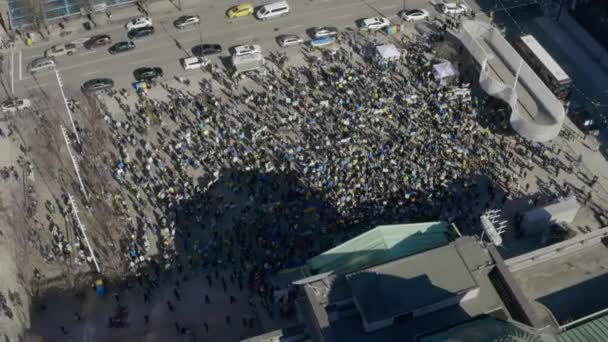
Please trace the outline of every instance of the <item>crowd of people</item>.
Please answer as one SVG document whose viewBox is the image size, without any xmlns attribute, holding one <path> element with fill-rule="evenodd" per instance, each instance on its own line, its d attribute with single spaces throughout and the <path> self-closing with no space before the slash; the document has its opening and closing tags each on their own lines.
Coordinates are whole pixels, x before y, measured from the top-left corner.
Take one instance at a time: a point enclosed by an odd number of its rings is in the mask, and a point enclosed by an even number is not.
<svg viewBox="0 0 608 342">
<path fill-rule="evenodd" d="M 126 120 L 116 120 L 109 112 L 106 118 L 120 153 L 114 172 L 115 179 L 130 192 L 137 223 L 129 225 L 132 242 L 128 251 L 134 271 L 138 269 L 157 237 L 157 245 L 165 266 L 201 265 L 204 271 L 231 265 L 270 303 L 272 298 L 272 276 L 281 270 L 303 264 L 305 260 L 360 230 L 352 227 L 371 228 L 372 222 L 391 223 L 437 219 L 458 220 L 469 214 L 466 200 L 477 196 L 472 178 L 487 168 L 491 134 L 479 126 L 479 99 L 470 96 L 468 84 L 457 78 L 446 84 L 434 78 L 431 67 L 440 60 L 433 58 L 436 45 L 441 43 L 436 34 L 402 42 L 400 59 L 384 61 L 375 56 L 376 38 L 348 33 L 340 47 L 305 53 L 306 66 L 284 66 L 284 60 L 262 72 L 230 79 L 216 67 L 212 71 L 212 80 L 201 80 L 199 93 L 160 84 L 170 94 L 167 102 L 142 96 L 133 108 L 123 104 Z M 128 95 L 122 92 L 114 97 L 123 103 Z M 129 205 L 120 197 L 125 208 Z"/>
</svg>

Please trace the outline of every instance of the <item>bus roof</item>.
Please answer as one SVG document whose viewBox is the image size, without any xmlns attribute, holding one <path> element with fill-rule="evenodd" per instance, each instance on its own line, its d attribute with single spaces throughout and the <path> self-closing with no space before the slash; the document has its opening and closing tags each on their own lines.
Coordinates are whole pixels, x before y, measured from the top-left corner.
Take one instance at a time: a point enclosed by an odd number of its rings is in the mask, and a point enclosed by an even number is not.
<svg viewBox="0 0 608 342">
<path fill-rule="evenodd" d="M 521 40 L 536 57 L 543 63 L 546 68 L 558 82 L 562 82 L 570 79 L 566 73 L 559 65 L 540 44 L 532 35 L 525 35 L 520 38 Z"/>
</svg>

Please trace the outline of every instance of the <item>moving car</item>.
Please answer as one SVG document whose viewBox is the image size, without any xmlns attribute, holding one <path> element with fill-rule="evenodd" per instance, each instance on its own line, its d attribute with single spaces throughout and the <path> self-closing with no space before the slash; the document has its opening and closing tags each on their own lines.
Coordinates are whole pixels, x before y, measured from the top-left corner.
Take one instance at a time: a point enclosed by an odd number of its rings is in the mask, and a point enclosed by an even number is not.
<svg viewBox="0 0 608 342">
<path fill-rule="evenodd" d="M 304 40 L 297 35 L 293 34 L 286 34 L 277 37 L 277 41 L 279 45 L 280 46 L 284 48 L 287 47 L 291 46 L 298 45 L 304 42 Z"/>
<path fill-rule="evenodd" d="M 259 53 L 261 53 L 261 46 L 257 45 L 249 44 L 250 45 L 245 45 L 235 46 L 232 50 L 232 55 L 235 56 L 240 56 L 248 54 Z"/>
<path fill-rule="evenodd" d="M 151 18 L 149 17 L 144 16 L 140 17 L 132 18 L 126 25 L 126 29 L 129 31 L 140 28 L 153 26 L 153 23 Z"/>
<path fill-rule="evenodd" d="M 256 12 L 255 16 L 261 20 L 265 20 L 288 15 L 290 8 L 286 1 L 279 1 L 277 2 L 271 3 L 260 7 Z"/>
<path fill-rule="evenodd" d="M 400 15 L 402 19 L 409 22 L 413 21 L 417 21 L 429 19 L 429 12 L 423 9 L 410 9 L 412 10 L 407 10 L 403 11 Z"/>
<path fill-rule="evenodd" d="M 174 26 L 178 29 L 183 29 L 189 26 L 199 24 L 201 18 L 197 15 L 185 15 L 187 16 L 182 16 L 173 22 Z"/>
<path fill-rule="evenodd" d="M 76 45 L 71 43 L 66 43 L 68 44 L 61 44 L 53 46 L 45 51 L 45 56 L 50 57 L 54 57 L 66 55 L 70 56 L 74 54 L 76 51 Z"/>
<path fill-rule="evenodd" d="M 122 53 L 128 51 L 129 51 L 135 48 L 135 46 L 134 42 L 130 41 L 122 41 L 117 43 L 116 43 L 109 48 L 108 51 L 111 54 L 115 54 Z"/>
<path fill-rule="evenodd" d="M 102 46 L 109 45 L 113 42 L 110 36 L 106 34 L 101 34 L 103 35 L 97 35 L 92 37 L 83 44 L 83 45 L 86 49 L 90 49 Z"/>
<path fill-rule="evenodd" d="M 214 54 L 218 54 L 222 52 L 222 48 L 221 45 L 217 44 L 201 44 L 203 45 L 198 45 L 194 46 L 191 50 L 194 56 L 200 57 L 205 56 L 213 55 Z"/>
<path fill-rule="evenodd" d="M 129 31 L 127 35 L 129 39 L 134 40 L 139 39 L 150 36 L 154 34 L 154 27 L 145 27 L 137 29 L 136 29 Z"/>
<path fill-rule="evenodd" d="M 185 58 L 181 60 L 181 64 L 184 69 L 187 70 L 199 69 L 204 67 L 208 64 L 209 60 L 205 57 L 191 57 L 189 58 Z"/>
<path fill-rule="evenodd" d="M 454 2 L 451 2 L 447 3 L 441 3 L 437 4 L 437 8 L 441 13 L 446 14 L 452 15 L 459 14 L 466 14 L 468 11 L 468 7 L 464 4 L 458 4 Z"/>
<path fill-rule="evenodd" d="M 31 103 L 30 100 L 26 99 L 21 99 L 15 98 L 13 99 L 9 99 L 5 101 L 1 104 L 1 108 L 3 112 L 14 112 L 26 109 L 31 107 Z"/>
<path fill-rule="evenodd" d="M 360 28 L 366 30 L 377 30 L 382 29 L 389 26 L 391 24 L 389 20 L 387 18 L 381 17 L 374 17 L 370 18 L 364 19 L 360 22 Z"/>
<path fill-rule="evenodd" d="M 158 67 L 142 67 L 137 69 L 132 73 L 137 81 L 153 81 L 163 76 L 163 72 L 162 68 Z"/>
<path fill-rule="evenodd" d="M 252 4 L 248 3 L 244 3 L 230 8 L 227 12 L 227 17 L 230 18 L 235 18 L 242 17 L 250 15 L 254 12 L 254 8 Z"/>
<path fill-rule="evenodd" d="M 86 82 L 82 85 L 82 88 L 83 92 L 90 94 L 95 92 L 109 89 L 113 88 L 114 84 L 114 81 L 110 79 L 104 78 L 100 78 L 96 79 L 93 79 Z"/>
<path fill-rule="evenodd" d="M 45 70 L 54 68 L 56 66 L 55 59 L 54 57 L 42 57 L 40 58 L 35 59 L 30 63 L 29 67 L 29 71 L 33 74 L 37 72 L 43 71 Z"/>
<path fill-rule="evenodd" d="M 322 27 L 316 27 L 312 29 L 312 34 L 313 38 L 321 38 L 326 37 L 335 36 L 338 34 L 338 30 L 336 27 L 324 26 Z"/>
</svg>

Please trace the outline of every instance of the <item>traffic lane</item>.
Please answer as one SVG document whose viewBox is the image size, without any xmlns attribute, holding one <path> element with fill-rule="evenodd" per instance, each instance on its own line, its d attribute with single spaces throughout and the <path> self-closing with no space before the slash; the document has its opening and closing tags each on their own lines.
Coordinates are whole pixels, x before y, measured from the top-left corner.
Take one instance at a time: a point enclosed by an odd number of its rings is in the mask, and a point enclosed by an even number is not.
<svg viewBox="0 0 608 342">
<path fill-rule="evenodd" d="M 107 77 L 115 79 L 118 86 L 128 80 L 129 84 L 133 79 L 129 76 L 138 65 L 153 65 L 169 67 L 168 71 L 173 71 L 177 74 L 186 74 L 179 67 L 179 59 L 186 57 L 191 47 L 200 42 L 200 36 L 198 30 L 190 30 L 186 32 L 181 32 L 178 40 L 185 51 L 177 48 L 173 40 L 162 39 L 162 35 L 154 36 L 147 40 L 139 43 L 139 47 L 134 50 L 123 55 L 109 55 L 106 51 L 89 52 L 85 55 L 71 56 L 57 62 L 65 83 L 72 83 L 78 85 L 90 78 Z M 254 42 L 262 45 L 265 52 L 279 49 L 275 41 L 277 35 L 285 33 L 301 33 L 310 26 L 324 25 L 328 19 L 317 16 L 313 23 L 299 24 L 293 21 L 294 16 L 291 16 L 292 22 L 283 21 L 289 24 L 284 30 L 275 31 L 277 25 L 261 25 L 257 22 L 229 30 L 219 31 L 207 35 L 207 38 L 217 38 L 214 42 L 220 43 L 226 48 L 232 45 L 242 44 Z M 352 26 L 354 18 L 371 14 L 367 8 L 359 6 L 354 6 L 359 10 L 353 11 L 348 15 L 344 15 L 330 11 L 325 11 L 326 17 L 334 17 L 331 24 L 339 27 Z M 252 28 L 257 28 L 257 34 L 241 36 L 235 41 L 233 38 L 235 31 L 253 32 Z M 106 70 L 102 67 L 111 65 L 112 69 Z M 285 49 L 290 53 L 295 49 Z M 172 32 L 167 32 L 165 36 L 169 36 Z M 274 24 L 274 20 L 266 23 Z M 39 79 L 45 77 L 40 74 Z M 68 61 L 67 58 L 73 58 Z"/>
</svg>

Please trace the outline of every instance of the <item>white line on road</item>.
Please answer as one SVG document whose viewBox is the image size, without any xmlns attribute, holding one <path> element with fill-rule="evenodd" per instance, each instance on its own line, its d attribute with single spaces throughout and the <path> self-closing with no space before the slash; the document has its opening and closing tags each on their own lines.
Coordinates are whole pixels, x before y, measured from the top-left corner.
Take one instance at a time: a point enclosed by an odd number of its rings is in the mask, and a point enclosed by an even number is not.
<svg viewBox="0 0 608 342">
<path fill-rule="evenodd" d="M 338 20 L 352 17 L 352 15 L 351 14 L 348 14 L 344 15 L 336 16 L 329 18 L 329 21 L 336 20 Z"/>
<path fill-rule="evenodd" d="M 397 5 L 391 5 L 385 6 L 378 8 L 381 10 L 387 10 L 391 9 L 400 8 L 403 6 L 399 4 L 395 4 Z"/>
<path fill-rule="evenodd" d="M 19 80 L 22 80 L 22 51 L 20 48 L 19 53 Z"/>
<path fill-rule="evenodd" d="M 25 88 L 29 90 L 34 89 L 42 88 L 48 85 L 50 83 L 37 83 L 37 84 L 26 86 Z"/>
<path fill-rule="evenodd" d="M 89 76 L 97 73 L 100 71 L 92 71 L 87 73 L 83 74 L 86 76 Z"/>
<path fill-rule="evenodd" d="M 13 97 L 14 95 L 14 50 L 11 50 L 11 59 L 10 63 L 11 63 L 10 67 L 11 83 L 11 93 Z"/>
<path fill-rule="evenodd" d="M 295 25 L 291 26 L 284 28 L 285 31 L 295 30 L 296 29 L 305 26 L 303 25 Z"/>
</svg>

